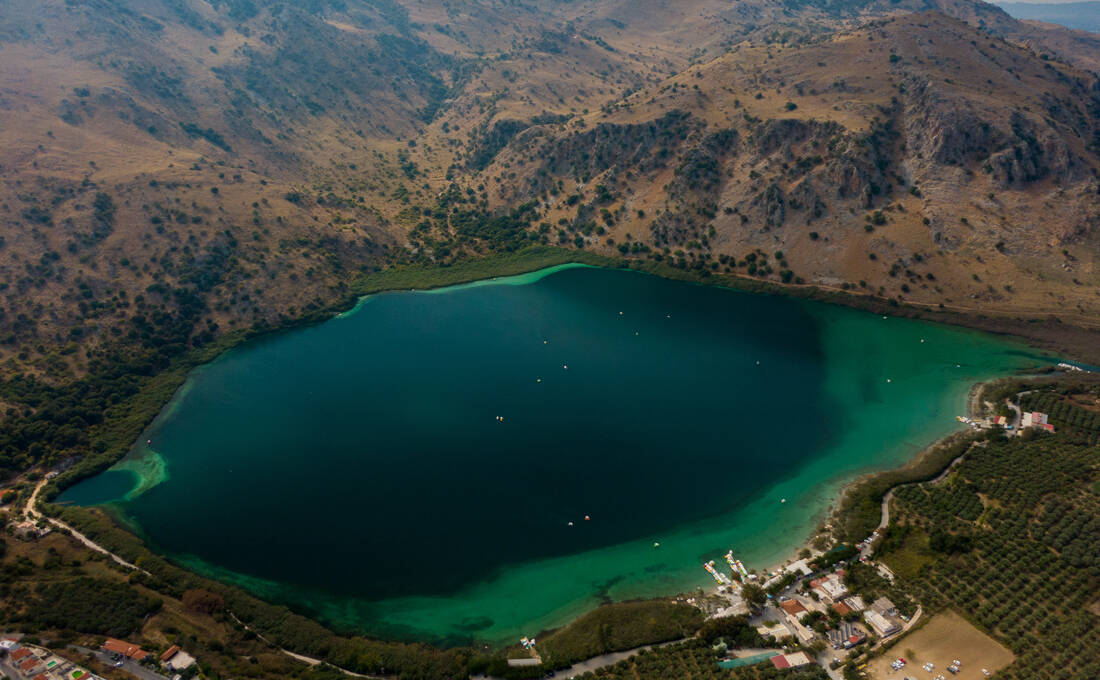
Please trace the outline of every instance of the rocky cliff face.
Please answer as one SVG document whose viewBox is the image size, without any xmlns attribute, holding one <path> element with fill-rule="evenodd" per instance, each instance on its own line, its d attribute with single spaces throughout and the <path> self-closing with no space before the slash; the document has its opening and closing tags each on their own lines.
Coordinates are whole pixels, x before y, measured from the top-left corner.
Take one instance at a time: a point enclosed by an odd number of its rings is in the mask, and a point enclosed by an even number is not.
<svg viewBox="0 0 1100 680">
<path fill-rule="evenodd" d="M 1096 179 L 1100 162 L 1094 142 L 1100 126 L 1096 76 L 1045 59 L 936 13 L 895 18 L 800 48 L 750 48 L 695 67 L 652 90 L 635 93 L 601 115 L 584 117 L 506 146 L 485 173 L 499 178 L 496 200 L 537 202 L 563 242 L 669 260 L 683 267 L 749 273 L 779 280 L 842 286 L 920 303 L 988 304 L 1039 308 L 1044 297 L 1073 296 L 1083 310 L 1097 307 L 1088 290 L 1100 283 L 1094 270 L 1100 211 Z M 606 216 L 597 230 L 583 228 L 597 213 Z M 518 176 L 511 182 L 499 170 L 506 166 Z M 763 254 L 771 254 L 773 265 L 759 265 Z"/>
</svg>

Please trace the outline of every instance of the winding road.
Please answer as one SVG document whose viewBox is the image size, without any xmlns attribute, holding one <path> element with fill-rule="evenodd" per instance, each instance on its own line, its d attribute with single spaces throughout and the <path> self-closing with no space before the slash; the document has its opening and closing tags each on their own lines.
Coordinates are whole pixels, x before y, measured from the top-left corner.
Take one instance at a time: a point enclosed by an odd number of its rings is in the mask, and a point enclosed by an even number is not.
<svg viewBox="0 0 1100 680">
<path fill-rule="evenodd" d="M 28 517 L 46 521 L 52 525 L 67 532 L 74 538 L 88 548 L 105 555 L 122 566 L 152 576 L 149 572 L 127 561 L 93 541 L 69 525 L 59 520 L 42 515 L 36 508 L 37 500 L 40 491 L 50 480 L 46 477 L 38 483 L 25 505 L 25 513 Z M 230 616 L 238 623 L 255 634 L 261 640 L 289 657 L 312 666 L 320 665 L 328 662 L 293 652 L 284 648 L 278 647 L 242 622 L 233 614 L 229 612 Z M 372 680 L 384 680 L 382 676 L 374 676 L 362 674 L 327 664 L 337 670 L 350 677 L 365 678 Z"/>
<path fill-rule="evenodd" d="M 74 538 L 90 549 L 105 555 L 117 563 L 129 569 L 139 571 L 147 575 L 151 575 L 149 572 L 127 561 L 91 540 L 74 528 L 56 519 L 42 515 L 36 508 L 37 498 L 41 489 L 48 483 L 49 479 L 43 479 L 35 488 L 28 500 L 25 507 L 25 514 L 29 517 L 45 521 L 58 528 L 67 531 Z"/>
</svg>

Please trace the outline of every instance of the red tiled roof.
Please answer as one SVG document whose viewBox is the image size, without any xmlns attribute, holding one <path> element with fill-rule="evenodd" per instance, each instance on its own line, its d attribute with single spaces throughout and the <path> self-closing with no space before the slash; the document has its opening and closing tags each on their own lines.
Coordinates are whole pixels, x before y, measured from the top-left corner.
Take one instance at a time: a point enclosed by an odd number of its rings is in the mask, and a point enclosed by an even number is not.
<svg viewBox="0 0 1100 680">
<path fill-rule="evenodd" d="M 173 645 L 160 656 L 160 661 L 164 662 L 167 661 L 177 654 L 180 650 L 180 647 L 177 645 Z"/>
<path fill-rule="evenodd" d="M 129 658 L 140 661 L 149 654 L 136 645 L 115 639 L 109 639 L 103 644 L 103 649 L 109 652 L 121 654 Z"/>
<path fill-rule="evenodd" d="M 785 669 L 789 668 L 790 664 L 789 663 L 784 655 L 778 655 L 771 658 L 771 661 L 776 669 Z"/>
<path fill-rule="evenodd" d="M 20 665 L 20 667 L 25 673 L 36 667 L 39 663 L 39 660 L 36 658 L 31 658 L 23 661 Z"/>
<path fill-rule="evenodd" d="M 788 614 L 794 616 L 807 611 L 803 605 L 798 600 L 786 600 L 779 603 L 781 608 Z"/>
<path fill-rule="evenodd" d="M 836 602 L 831 607 L 839 616 L 844 616 L 852 612 L 852 609 L 842 602 Z"/>
<path fill-rule="evenodd" d="M 47 676 L 43 673 L 36 676 L 35 676 L 33 680 L 48 680 Z"/>
<path fill-rule="evenodd" d="M 22 648 L 17 650 L 11 654 L 11 659 L 14 661 L 19 661 L 31 655 L 32 653 L 28 648 Z"/>
</svg>

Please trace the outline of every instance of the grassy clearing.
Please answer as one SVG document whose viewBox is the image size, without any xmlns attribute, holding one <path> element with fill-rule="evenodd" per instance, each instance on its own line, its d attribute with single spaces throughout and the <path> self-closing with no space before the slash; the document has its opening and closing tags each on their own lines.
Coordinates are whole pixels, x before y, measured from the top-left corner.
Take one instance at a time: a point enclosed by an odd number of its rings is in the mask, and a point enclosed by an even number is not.
<svg viewBox="0 0 1100 680">
<path fill-rule="evenodd" d="M 547 246 L 533 246 L 513 252 L 493 254 L 479 259 L 462 261 L 448 266 L 426 265 L 397 266 L 361 277 L 352 284 L 352 289 L 357 296 L 392 290 L 425 289 L 442 287 L 502 276 L 508 276 L 526 273 L 552 266 L 574 262 L 602 266 L 618 266 L 620 261 L 593 253 Z"/>
</svg>

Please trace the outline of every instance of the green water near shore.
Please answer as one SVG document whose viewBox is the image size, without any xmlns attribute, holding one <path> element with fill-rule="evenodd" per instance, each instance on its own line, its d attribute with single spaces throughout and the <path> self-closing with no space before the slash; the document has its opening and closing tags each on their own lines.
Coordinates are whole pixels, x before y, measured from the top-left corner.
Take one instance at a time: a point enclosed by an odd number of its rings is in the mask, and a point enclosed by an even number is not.
<svg viewBox="0 0 1100 680">
<path fill-rule="evenodd" d="M 782 560 L 809 535 L 842 484 L 863 471 L 896 466 L 936 439 L 956 430 L 971 385 L 1039 361 L 1019 345 L 984 334 L 813 303 L 691 285 L 634 273 L 569 266 L 437 290 L 374 295 L 330 322 L 251 343 L 196 371 L 125 462 L 69 490 L 60 500 L 86 504 L 113 502 L 157 547 L 200 572 L 216 576 L 339 625 L 378 635 L 445 642 L 506 640 L 561 624 L 601 601 L 670 594 L 711 583 L 700 563 L 732 548 L 750 568 L 763 569 Z"/>
</svg>

